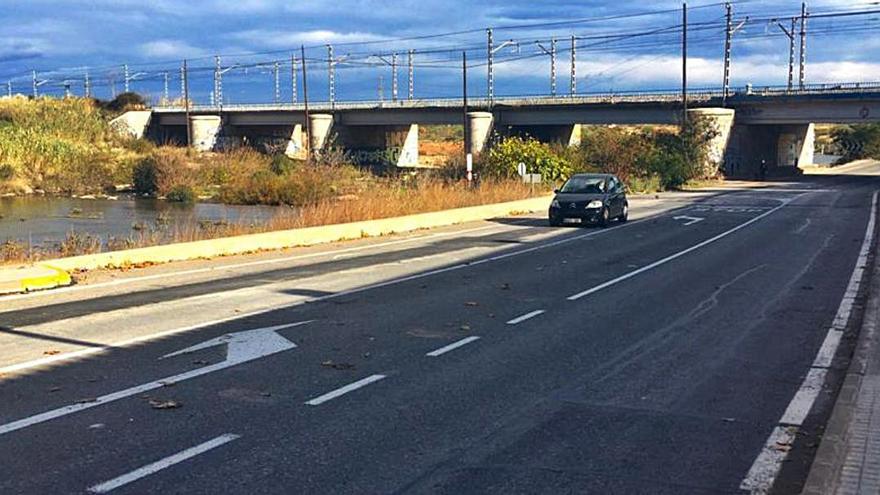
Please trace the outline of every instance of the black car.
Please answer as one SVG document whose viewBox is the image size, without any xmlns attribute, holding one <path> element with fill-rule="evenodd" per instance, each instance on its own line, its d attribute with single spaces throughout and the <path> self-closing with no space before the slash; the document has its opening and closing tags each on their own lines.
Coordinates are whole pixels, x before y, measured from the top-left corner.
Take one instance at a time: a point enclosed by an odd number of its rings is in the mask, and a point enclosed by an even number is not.
<svg viewBox="0 0 880 495">
<path fill-rule="evenodd" d="M 555 190 L 555 195 L 549 210 L 549 222 L 551 226 L 557 226 L 565 224 L 575 224 L 592 223 L 606 226 L 613 218 L 625 223 L 628 217 L 628 202 L 626 196 L 625 186 L 617 177 L 611 174 L 577 174 L 568 179 L 561 189 Z"/>
</svg>

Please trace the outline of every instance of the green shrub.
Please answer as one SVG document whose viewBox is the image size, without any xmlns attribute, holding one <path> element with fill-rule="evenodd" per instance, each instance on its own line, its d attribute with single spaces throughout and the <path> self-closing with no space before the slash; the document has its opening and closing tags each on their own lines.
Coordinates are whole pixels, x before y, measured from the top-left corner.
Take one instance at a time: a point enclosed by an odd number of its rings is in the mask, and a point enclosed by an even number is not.
<svg viewBox="0 0 880 495">
<path fill-rule="evenodd" d="M 488 156 L 480 169 L 483 173 L 492 177 L 505 178 L 511 178 L 516 176 L 519 163 L 525 163 L 530 173 L 540 173 L 545 181 L 559 181 L 571 174 L 571 167 L 569 163 L 554 152 L 549 145 L 540 142 L 535 139 L 512 136 L 494 144 L 489 151 Z"/>
<path fill-rule="evenodd" d="M 619 127 L 591 126 L 583 132 L 581 144 L 578 149 L 582 157 L 581 166 L 589 170 L 578 170 L 579 172 L 596 170 L 617 175 L 622 181 L 627 182 L 632 177 L 645 177 L 650 159 L 655 150 L 651 136 L 643 132 Z"/>
<path fill-rule="evenodd" d="M 272 160 L 269 166 L 271 171 L 277 175 L 285 175 L 291 172 L 297 168 L 298 162 L 283 154 L 277 154 L 272 157 Z"/>
<path fill-rule="evenodd" d="M 132 174 L 132 181 L 136 193 L 147 195 L 162 195 L 167 196 L 175 186 L 187 186 L 193 189 L 198 183 L 197 175 L 199 173 L 189 166 L 186 151 L 172 148 L 164 148 L 158 150 L 142 160 L 135 165 Z"/>
<path fill-rule="evenodd" d="M 834 130 L 832 134 L 832 138 L 836 146 L 840 149 L 846 152 L 839 162 L 846 162 L 854 160 L 869 158 L 880 159 L 880 124 L 874 123 L 868 124 L 860 124 L 848 126 L 842 126 Z"/>
<path fill-rule="evenodd" d="M 166 199 L 171 202 L 190 203 L 194 202 L 196 198 L 196 194 L 192 187 L 187 185 L 177 185 L 172 187 L 166 195 Z"/>
</svg>

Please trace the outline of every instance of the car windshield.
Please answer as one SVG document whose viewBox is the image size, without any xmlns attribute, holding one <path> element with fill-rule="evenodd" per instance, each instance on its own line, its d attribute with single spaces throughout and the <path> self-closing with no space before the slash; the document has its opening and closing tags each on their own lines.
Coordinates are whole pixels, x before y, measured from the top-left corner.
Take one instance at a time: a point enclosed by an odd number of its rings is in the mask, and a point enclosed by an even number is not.
<svg viewBox="0 0 880 495">
<path fill-rule="evenodd" d="M 587 177 L 572 177 L 564 184 L 560 191 L 564 193 L 591 194 L 603 193 L 605 188 L 605 178 Z"/>
</svg>

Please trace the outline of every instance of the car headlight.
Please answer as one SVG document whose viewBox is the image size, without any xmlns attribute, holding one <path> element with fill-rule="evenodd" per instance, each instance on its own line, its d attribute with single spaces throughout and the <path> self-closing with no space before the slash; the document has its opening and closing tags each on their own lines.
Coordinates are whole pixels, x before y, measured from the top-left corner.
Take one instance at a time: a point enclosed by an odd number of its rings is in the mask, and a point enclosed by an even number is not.
<svg viewBox="0 0 880 495">
<path fill-rule="evenodd" d="M 552 200 L 552 201 L 550 206 L 553 208 L 559 208 L 560 206 L 559 201 L 556 199 Z"/>
<path fill-rule="evenodd" d="M 600 208 L 603 206 L 603 202 L 600 200 L 593 200 L 588 203 L 586 207 L 588 209 L 595 209 Z"/>
</svg>

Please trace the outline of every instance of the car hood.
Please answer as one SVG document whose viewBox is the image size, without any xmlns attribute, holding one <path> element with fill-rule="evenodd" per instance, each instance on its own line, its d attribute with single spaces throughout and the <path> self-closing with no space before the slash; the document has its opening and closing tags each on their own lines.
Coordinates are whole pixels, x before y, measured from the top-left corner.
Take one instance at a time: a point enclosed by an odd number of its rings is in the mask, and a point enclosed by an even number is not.
<svg viewBox="0 0 880 495">
<path fill-rule="evenodd" d="M 560 202 L 574 202 L 578 203 L 583 202 L 588 202 L 594 200 L 605 200 L 605 194 L 595 194 L 597 193 L 589 194 L 565 193 L 558 193 L 554 198 Z"/>
</svg>

